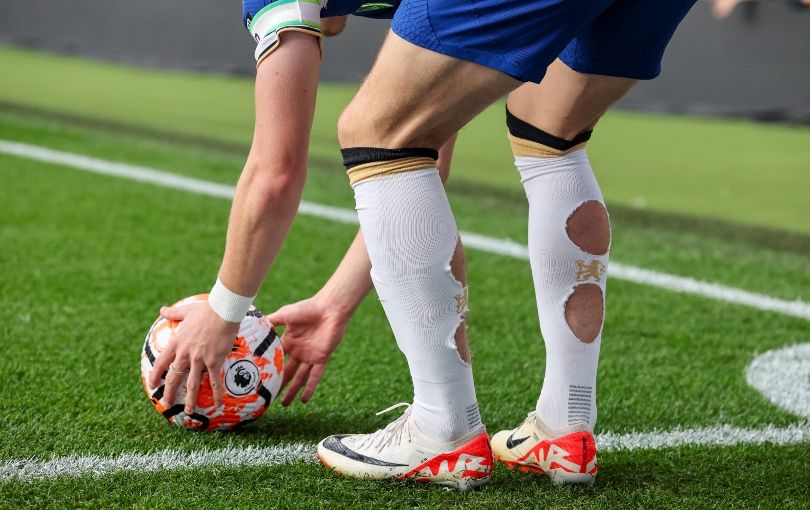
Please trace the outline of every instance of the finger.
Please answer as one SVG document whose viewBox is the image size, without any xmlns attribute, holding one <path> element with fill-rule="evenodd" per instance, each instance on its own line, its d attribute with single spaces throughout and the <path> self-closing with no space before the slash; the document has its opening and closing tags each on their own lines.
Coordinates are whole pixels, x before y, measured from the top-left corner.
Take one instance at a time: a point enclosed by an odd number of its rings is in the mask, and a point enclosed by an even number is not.
<svg viewBox="0 0 810 510">
<path fill-rule="evenodd" d="M 309 375 L 306 386 L 301 396 L 301 403 L 307 403 L 313 395 L 318 384 L 324 372 L 326 365 L 324 364 L 318 364 L 313 366 Z"/>
<path fill-rule="evenodd" d="M 267 315 L 267 318 L 274 326 L 287 325 L 290 318 L 290 309 L 292 305 L 285 305 L 280 308 L 271 314 Z"/>
<path fill-rule="evenodd" d="M 308 364 L 303 364 L 298 370 L 282 400 L 282 406 L 287 406 L 294 401 L 295 397 L 299 390 L 306 382 L 312 366 Z"/>
<path fill-rule="evenodd" d="M 215 368 L 215 365 L 207 365 L 209 377 L 209 381 L 212 391 L 215 408 L 224 405 L 224 399 L 222 383 L 222 375 L 221 364 Z"/>
<path fill-rule="evenodd" d="M 295 374 L 299 365 L 299 361 L 294 358 L 288 358 L 284 364 L 284 370 L 283 379 L 281 387 L 282 391 L 286 387 Z"/>
<path fill-rule="evenodd" d="M 175 359 L 175 342 L 171 341 L 167 347 L 157 358 L 151 370 L 149 380 L 150 385 L 153 389 L 158 386 L 163 376 L 167 371 L 169 366 Z"/>
<path fill-rule="evenodd" d="M 166 377 L 162 402 L 165 407 L 169 408 L 173 406 L 175 402 L 176 395 L 180 385 L 185 380 L 186 376 L 183 372 L 187 371 L 188 364 L 187 357 L 185 356 L 178 355 L 170 366 L 174 368 L 179 373 L 169 370 Z"/>
<path fill-rule="evenodd" d="M 160 312 L 161 317 L 170 320 L 183 321 L 191 309 L 189 305 L 185 305 L 183 306 L 177 306 L 161 307 Z"/>
<path fill-rule="evenodd" d="M 199 388 L 201 380 L 201 376 L 204 365 L 199 362 L 192 362 L 191 368 L 188 377 L 186 386 L 185 413 L 189 415 L 193 413 L 196 408 L 197 398 L 199 392 Z"/>
</svg>

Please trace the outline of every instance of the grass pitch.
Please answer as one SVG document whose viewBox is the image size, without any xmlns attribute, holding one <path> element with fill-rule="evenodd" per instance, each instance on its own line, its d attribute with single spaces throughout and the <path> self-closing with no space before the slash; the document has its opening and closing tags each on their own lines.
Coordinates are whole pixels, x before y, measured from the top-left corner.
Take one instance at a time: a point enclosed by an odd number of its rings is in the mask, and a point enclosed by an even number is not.
<svg viewBox="0 0 810 510">
<path fill-rule="evenodd" d="M 380 306 L 372 296 L 360 307 L 312 402 L 284 408 L 274 405 L 262 419 L 240 433 L 192 433 L 169 426 L 152 408 L 140 386 L 138 362 L 142 340 L 160 305 L 209 288 L 221 256 L 229 202 L 0 154 L 0 324 L 2 408 L 0 415 L 0 460 L 50 459 L 73 455 L 109 455 L 177 449 L 184 451 L 317 441 L 330 433 L 371 431 L 389 422 L 392 415 L 374 416 L 375 411 L 411 397 L 407 367 L 389 331 Z M 806 508 L 810 499 L 810 442 L 793 445 L 692 446 L 602 453 L 596 486 L 555 488 L 546 481 L 498 467 L 486 490 L 465 494 L 399 483 L 365 482 L 337 477 L 315 464 L 136 472 L 0 483 L 0 507 L 273 508 L 379 507 L 470 508 L 650 508 L 655 507 Z M 807 321 L 613 279 L 610 283 L 599 380 L 599 433 L 683 429 L 725 424 L 740 427 L 786 426 L 804 421 L 772 405 L 745 382 L 745 368 L 758 353 L 810 340 Z M 810 283 L 810 237 L 613 206 L 614 238 L 612 260 L 725 284 L 788 299 L 806 296 Z M 482 414 L 490 431 L 515 426 L 533 406 L 544 371 L 544 354 L 539 335 L 529 268 L 525 262 L 469 249 L 471 299 L 470 332 Z M 231 152 L 88 128 L 9 112 L 0 113 L 0 138 L 152 167 L 229 184 L 237 179 L 244 158 Z M 355 232 L 355 227 L 300 216 L 256 303 L 265 312 L 314 293 L 332 271 Z M 520 193 L 451 180 L 448 191 L 461 229 L 525 242 L 526 204 Z M 312 169 L 304 198 L 321 203 L 351 208 L 353 199 L 340 167 L 318 160 Z"/>
</svg>

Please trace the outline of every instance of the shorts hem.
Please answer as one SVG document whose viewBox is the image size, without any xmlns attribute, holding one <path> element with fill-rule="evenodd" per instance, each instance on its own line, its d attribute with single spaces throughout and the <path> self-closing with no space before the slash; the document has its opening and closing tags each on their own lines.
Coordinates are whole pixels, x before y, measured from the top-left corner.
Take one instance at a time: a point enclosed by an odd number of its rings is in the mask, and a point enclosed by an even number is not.
<svg viewBox="0 0 810 510">
<path fill-rule="evenodd" d="M 640 72 L 638 68 L 630 69 L 621 69 L 605 64 L 601 64 L 588 63 L 569 59 L 563 56 L 557 57 L 567 66 L 578 73 L 630 79 L 645 81 L 653 80 L 659 76 L 661 72 L 661 68 L 659 67 L 653 70 L 644 70 Z"/>
<path fill-rule="evenodd" d="M 467 49 L 448 44 L 437 38 L 434 31 L 435 43 L 412 37 L 407 36 L 401 33 L 395 25 L 392 25 L 391 30 L 400 38 L 410 43 L 425 49 L 454 58 L 474 63 L 503 73 L 513 78 L 522 82 L 532 82 L 539 83 L 544 73 L 540 73 L 540 76 L 530 77 L 534 72 L 523 68 L 505 63 L 502 56 L 490 55 L 483 53 L 470 51 Z"/>
</svg>

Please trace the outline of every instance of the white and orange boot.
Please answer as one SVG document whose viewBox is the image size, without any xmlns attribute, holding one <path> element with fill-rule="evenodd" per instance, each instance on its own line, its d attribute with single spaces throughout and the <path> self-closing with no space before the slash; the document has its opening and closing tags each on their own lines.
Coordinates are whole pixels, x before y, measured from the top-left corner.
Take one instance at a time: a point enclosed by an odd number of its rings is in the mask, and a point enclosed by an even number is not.
<svg viewBox="0 0 810 510">
<path fill-rule="evenodd" d="M 595 439 L 592 433 L 584 427 L 569 427 L 565 430 L 553 432 L 531 412 L 523 423 L 515 429 L 497 432 L 491 439 L 491 446 L 496 460 L 503 462 L 511 468 L 548 475 L 554 484 L 593 484 L 598 470 Z"/>
<path fill-rule="evenodd" d="M 317 455 L 324 466 L 342 475 L 358 478 L 410 480 L 464 490 L 481 487 L 489 481 L 493 465 L 493 459 L 488 437 L 484 425 L 452 443 L 439 443 L 427 436 L 418 429 L 412 419 L 409 404 L 397 404 L 377 414 L 402 406 L 408 407 L 402 416 L 384 428 L 370 434 L 340 435 L 328 436 L 317 445 Z"/>
</svg>

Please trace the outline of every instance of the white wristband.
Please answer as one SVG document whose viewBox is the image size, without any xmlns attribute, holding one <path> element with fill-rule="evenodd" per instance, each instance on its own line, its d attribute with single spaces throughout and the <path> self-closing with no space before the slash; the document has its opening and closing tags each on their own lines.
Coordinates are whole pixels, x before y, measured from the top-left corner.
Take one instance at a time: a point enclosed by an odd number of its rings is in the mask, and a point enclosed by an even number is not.
<svg viewBox="0 0 810 510">
<path fill-rule="evenodd" d="M 224 320 L 229 322 L 240 323 L 247 313 L 252 303 L 256 296 L 250 297 L 246 297 L 232 292 L 218 279 L 209 294 L 208 299 L 209 305 L 215 313 Z"/>
</svg>

